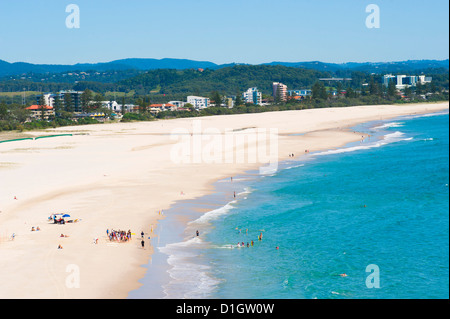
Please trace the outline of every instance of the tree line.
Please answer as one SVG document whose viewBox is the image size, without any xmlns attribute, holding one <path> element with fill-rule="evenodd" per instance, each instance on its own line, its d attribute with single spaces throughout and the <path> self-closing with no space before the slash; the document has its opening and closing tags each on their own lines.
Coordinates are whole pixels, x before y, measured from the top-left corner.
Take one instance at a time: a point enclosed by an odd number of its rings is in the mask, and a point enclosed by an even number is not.
<svg viewBox="0 0 450 319">
<path fill-rule="evenodd" d="M 23 90 L 41 92 L 57 92 L 61 90 L 68 90 L 83 91 L 87 89 L 105 95 L 109 92 L 128 93 L 132 92 L 135 98 L 145 95 L 151 95 L 154 102 L 160 102 L 172 100 L 182 100 L 188 95 L 197 95 L 204 96 L 216 91 L 223 95 L 237 95 L 251 87 L 257 87 L 264 94 L 270 96 L 272 92 L 272 82 L 281 82 L 291 89 L 298 89 L 311 88 L 319 78 L 329 78 L 343 75 L 342 71 L 328 72 L 302 68 L 277 65 L 235 65 L 214 70 L 210 69 L 201 70 L 193 69 L 178 70 L 172 69 L 159 69 L 142 72 L 138 74 L 126 71 L 116 71 L 120 72 L 128 72 L 128 78 L 122 79 L 112 82 L 108 75 L 103 82 L 100 74 L 96 81 L 76 81 L 72 83 L 62 82 L 51 82 L 31 81 L 22 79 L 6 80 L 0 81 L 0 92 L 22 92 Z M 382 74 L 372 74 L 360 71 L 345 71 L 345 77 L 351 77 L 351 81 L 338 82 L 337 85 L 341 85 L 343 90 L 349 88 L 355 91 L 360 91 L 366 89 L 364 85 L 373 80 L 376 84 L 381 84 Z M 449 74 L 440 69 L 430 69 L 426 76 L 433 76 L 432 85 L 441 90 L 449 88 Z M 0 95 L 0 101 L 7 100 Z M 10 103 L 15 102 L 10 99 Z M 412 72 L 403 72 L 407 74 Z"/>
<path fill-rule="evenodd" d="M 418 84 L 414 87 L 406 88 L 401 92 L 397 91 L 392 81 L 386 88 L 381 84 L 382 74 L 369 74 L 357 71 L 351 73 L 351 81 L 318 81 L 319 78 L 334 77 L 333 73 L 283 66 L 261 65 L 257 66 L 235 65 L 236 66 L 212 70 L 174 70 L 166 69 L 149 71 L 130 78 L 113 83 L 88 82 L 68 83 L 35 83 L 30 88 L 40 92 L 52 91 L 71 90 L 83 91 L 80 97 L 81 110 L 86 113 L 99 111 L 111 115 L 111 110 L 102 108 L 102 102 L 115 98 L 109 92 L 114 91 L 118 93 L 117 103 L 122 104 L 135 104 L 138 108 L 138 112 L 124 114 L 122 121 L 151 120 L 158 118 L 187 117 L 289 110 L 324 107 L 340 107 L 371 104 L 384 104 L 429 101 L 448 100 L 448 73 L 426 74 L 433 77 L 433 81 L 424 85 Z M 99 123 L 95 120 L 82 119 L 77 121 L 73 121 L 74 103 L 70 94 L 66 94 L 63 101 L 57 94 L 54 101 L 55 117 L 44 121 L 44 101 L 41 97 L 36 101 L 37 96 L 28 97 L 28 101 L 41 105 L 41 118 L 29 122 L 29 113 L 19 99 L 9 101 L 0 97 L 0 130 L 30 129 L 92 123 Z M 155 114 L 149 112 L 148 105 L 155 103 L 166 103 L 171 100 L 184 100 L 187 95 L 196 95 L 207 96 L 215 106 L 196 111 L 191 105 L 187 105 L 185 111 L 166 111 Z M 272 82 L 283 82 L 290 89 L 312 88 L 312 95 L 300 101 L 291 99 L 286 101 L 274 100 L 272 96 Z M 257 106 L 243 101 L 240 94 L 248 88 L 257 86 L 263 93 L 263 97 L 272 105 Z M 0 90 L 5 91 L 22 87 L 26 84 L 22 80 L 15 83 L 0 82 Z M 223 107 L 226 96 L 234 96 L 234 108 Z M 132 95 L 124 95 L 132 91 Z"/>
</svg>

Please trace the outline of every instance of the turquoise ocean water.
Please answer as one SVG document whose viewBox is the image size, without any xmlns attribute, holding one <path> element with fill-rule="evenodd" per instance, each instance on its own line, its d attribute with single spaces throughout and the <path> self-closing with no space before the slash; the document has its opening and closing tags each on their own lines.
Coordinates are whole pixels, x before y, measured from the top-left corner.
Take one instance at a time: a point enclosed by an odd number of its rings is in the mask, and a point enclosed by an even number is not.
<svg viewBox="0 0 450 319">
<path fill-rule="evenodd" d="M 257 299 L 400 298 L 449 298 L 449 115 L 445 112 L 367 123 L 356 126 L 354 130 L 371 134 L 370 139 L 348 145 L 340 149 L 311 153 L 298 159 L 282 163 L 276 173 L 263 176 L 253 172 L 216 183 L 217 192 L 202 199 L 174 206 L 159 228 L 160 236 L 152 243 L 156 248 L 151 267 L 159 269 L 160 276 L 143 279 L 143 287 L 130 294 L 130 298 L 220 298 Z M 190 216 L 189 226 L 176 222 L 176 215 Z M 203 212 L 197 212 L 200 204 Z M 237 247 L 242 241 L 245 247 Z M 194 235 L 197 229 L 201 236 Z M 369 287 L 377 282 L 379 286 Z"/>
</svg>

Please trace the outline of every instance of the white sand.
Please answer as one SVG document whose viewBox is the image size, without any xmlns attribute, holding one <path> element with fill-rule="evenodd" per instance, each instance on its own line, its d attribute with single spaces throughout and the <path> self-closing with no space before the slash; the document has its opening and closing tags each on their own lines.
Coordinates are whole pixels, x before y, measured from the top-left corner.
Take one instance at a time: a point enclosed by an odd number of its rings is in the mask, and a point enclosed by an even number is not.
<svg viewBox="0 0 450 319">
<path fill-rule="evenodd" d="M 84 133 L 79 135 L 4 143 L 0 143 L 0 298 L 126 298 L 129 291 L 139 288 L 138 280 L 144 276 L 146 269 L 142 265 L 147 264 L 152 252 L 148 238 L 161 215 L 157 212 L 167 209 L 177 200 L 198 197 L 212 191 L 211 182 L 259 167 L 264 163 L 247 160 L 242 163 L 205 163 L 205 157 L 198 163 L 192 163 L 198 154 L 195 148 L 184 158 L 191 163 L 176 163 L 183 158 L 172 155 L 178 145 L 173 137 L 192 139 L 198 135 L 170 135 L 177 129 L 192 132 L 198 123 L 189 118 L 149 122 L 106 124 L 61 128 L 31 133 L 35 136 L 66 133 Z M 314 150 L 334 148 L 361 139 L 361 134 L 346 130 L 351 125 L 368 121 L 386 119 L 402 115 L 431 112 L 448 109 L 447 103 L 411 104 L 396 106 L 366 106 L 207 117 L 198 118 L 204 131 L 207 127 L 213 135 L 204 134 L 204 138 L 222 138 L 221 133 L 234 131 L 230 136 L 251 132 L 251 128 L 268 129 L 262 139 L 276 137 L 278 160 L 288 159 L 288 154 L 303 155 L 305 149 Z M 106 229 L 130 230 L 135 234 L 129 243 L 110 243 L 106 236 Z M 80 222 L 61 225 L 50 224 L 46 217 L 58 212 L 68 213 Z M 145 231 L 146 247 L 142 249 L 140 242 L 140 232 Z M 234 149 L 222 144 L 220 150 L 235 153 Z M 312 132 L 301 136 L 289 136 L 290 133 Z M 251 153 L 255 149 L 250 143 L 246 150 Z M 272 128 L 278 129 L 277 135 L 269 134 Z M 40 226 L 40 231 L 30 231 L 33 226 Z M 202 151 L 210 144 L 204 139 Z M 60 233 L 70 236 L 60 239 Z M 64 249 L 56 249 L 60 243 Z M 93 244 L 95 237 L 99 244 Z M 14 232 L 15 240 L 10 238 Z"/>
</svg>

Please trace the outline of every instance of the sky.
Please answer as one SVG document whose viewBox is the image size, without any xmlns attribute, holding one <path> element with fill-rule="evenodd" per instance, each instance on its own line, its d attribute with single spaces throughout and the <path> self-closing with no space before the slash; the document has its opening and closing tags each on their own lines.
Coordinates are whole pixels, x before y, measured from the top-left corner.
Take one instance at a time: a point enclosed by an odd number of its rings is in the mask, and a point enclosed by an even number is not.
<svg viewBox="0 0 450 319">
<path fill-rule="evenodd" d="M 317 61 L 337 63 L 350 62 L 379 62 L 430 59 L 449 59 L 449 3 L 445 0 L 270 0 L 55 0 L 0 0 L 0 59 L 9 62 L 26 62 L 40 64 L 68 64 L 106 62 L 124 58 L 179 58 L 218 63 L 242 63 L 257 64 L 275 61 L 292 62 Z M 79 28 L 68 28 L 66 22 L 73 12 L 66 12 L 66 7 L 74 3 L 79 9 Z M 379 9 L 379 28 L 367 28 L 366 20 L 373 17 L 374 11 L 366 12 L 366 7 L 374 3 Z"/>
</svg>

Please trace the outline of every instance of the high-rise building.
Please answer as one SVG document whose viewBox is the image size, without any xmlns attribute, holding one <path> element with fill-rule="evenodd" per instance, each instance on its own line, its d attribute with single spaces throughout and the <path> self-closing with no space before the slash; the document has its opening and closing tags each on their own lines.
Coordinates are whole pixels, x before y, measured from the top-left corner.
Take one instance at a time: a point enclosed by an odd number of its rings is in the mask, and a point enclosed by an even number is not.
<svg viewBox="0 0 450 319">
<path fill-rule="evenodd" d="M 287 85 L 285 85 L 282 83 L 277 82 L 273 82 L 273 86 L 272 84 L 273 90 L 273 96 L 275 101 L 286 101 L 287 97 Z"/>
<path fill-rule="evenodd" d="M 424 75 L 415 76 L 399 75 L 385 74 L 382 79 L 384 87 L 388 87 L 389 83 L 389 82 L 393 81 L 397 89 L 403 89 L 406 87 L 416 86 L 418 82 L 419 83 L 422 84 L 429 83 L 432 81 L 432 77 L 427 77 Z"/>
<path fill-rule="evenodd" d="M 82 91 L 76 91 L 70 90 L 68 91 L 60 91 L 59 93 L 59 97 L 64 107 L 66 107 L 65 103 L 66 99 L 66 95 L 70 95 L 72 103 L 71 107 L 73 112 L 82 112 L 81 97 Z"/>
<path fill-rule="evenodd" d="M 258 91 L 259 90 L 255 87 L 251 88 L 250 88 L 245 92 L 243 94 L 243 100 L 247 103 L 252 103 L 257 105 L 261 105 L 262 103 L 262 93 Z"/>
</svg>

